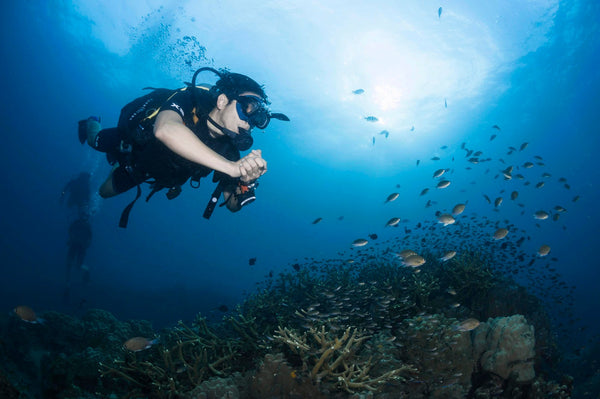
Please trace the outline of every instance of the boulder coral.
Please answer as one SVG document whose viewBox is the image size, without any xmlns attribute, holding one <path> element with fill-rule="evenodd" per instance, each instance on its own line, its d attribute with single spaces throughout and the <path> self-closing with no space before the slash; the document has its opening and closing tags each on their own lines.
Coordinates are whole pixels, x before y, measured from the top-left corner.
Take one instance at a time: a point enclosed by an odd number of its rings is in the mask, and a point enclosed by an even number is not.
<svg viewBox="0 0 600 399">
<path fill-rule="evenodd" d="M 529 382 L 535 378 L 534 364 L 535 344 L 534 327 L 528 323 L 524 316 L 520 315 L 490 319 L 473 331 L 474 354 L 482 370 L 493 373 L 506 380 L 510 377 L 515 378 L 517 382 Z"/>
</svg>

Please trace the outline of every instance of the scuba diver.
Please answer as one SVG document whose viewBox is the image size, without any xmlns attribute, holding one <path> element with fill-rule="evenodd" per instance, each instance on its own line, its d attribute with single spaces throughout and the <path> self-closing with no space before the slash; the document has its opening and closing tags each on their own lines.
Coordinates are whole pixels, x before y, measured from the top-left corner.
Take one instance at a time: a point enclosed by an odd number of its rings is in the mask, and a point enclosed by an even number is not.
<svg viewBox="0 0 600 399">
<path fill-rule="evenodd" d="M 200 178 L 205 177 L 214 171 L 213 182 L 218 182 L 204 213 L 205 218 L 209 219 L 222 193 L 224 197 L 223 203 L 231 212 L 236 212 L 255 199 L 255 190 L 258 178 L 267 172 L 267 164 L 260 150 L 254 150 L 242 158 L 239 152 L 249 150 L 253 143 L 251 132 L 253 128 L 265 129 L 272 118 L 289 121 L 288 117 L 280 113 L 271 113 L 268 107 L 269 102 L 262 86 L 247 76 L 222 70 L 205 67 L 194 72 L 192 83 L 181 89 L 155 89 L 150 93 L 127 104 L 121 111 L 117 127 L 101 129 L 100 118 L 92 117 L 79 122 L 79 138 L 81 143 L 87 142 L 92 148 L 107 154 L 107 158 L 113 169 L 98 191 L 101 197 L 108 198 L 137 187 L 137 195 L 122 213 L 119 226 L 126 227 L 132 206 L 141 195 L 141 183 L 149 183 L 151 188 L 146 201 L 156 192 L 164 188 L 168 199 L 173 199 L 180 194 L 182 185 L 189 179 L 191 187 L 198 187 Z M 202 71 L 211 71 L 219 78 L 214 86 L 196 85 L 196 77 Z"/>
<path fill-rule="evenodd" d="M 72 208 L 76 208 L 79 213 L 83 212 L 87 212 L 90 202 L 90 181 L 91 175 L 87 172 L 82 172 L 77 177 L 72 179 L 66 184 L 61 193 L 60 202 L 62 205 L 67 197 L 67 207 Z"/>
<path fill-rule="evenodd" d="M 70 224 L 68 232 L 68 239 L 67 243 L 68 249 L 66 261 L 66 281 L 67 285 L 65 293 L 65 297 L 68 298 L 70 287 L 70 275 L 72 269 L 77 269 L 83 271 L 83 282 L 85 283 L 89 282 L 89 268 L 83 264 L 87 250 L 91 244 L 92 236 L 92 232 L 89 215 L 84 212 Z"/>
</svg>

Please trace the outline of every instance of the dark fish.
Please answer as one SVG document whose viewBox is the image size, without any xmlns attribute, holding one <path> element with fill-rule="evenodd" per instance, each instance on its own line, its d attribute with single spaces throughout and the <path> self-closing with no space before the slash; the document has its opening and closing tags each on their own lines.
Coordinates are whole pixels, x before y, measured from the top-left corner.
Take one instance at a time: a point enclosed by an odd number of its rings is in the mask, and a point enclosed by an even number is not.
<svg viewBox="0 0 600 399">
<path fill-rule="evenodd" d="M 497 125 L 493 125 L 492 128 L 497 129 L 499 131 L 501 131 L 501 128 Z"/>
<path fill-rule="evenodd" d="M 418 166 L 420 164 L 420 160 L 417 160 L 416 162 L 416 166 Z"/>
<path fill-rule="evenodd" d="M 322 217 L 319 217 L 315 219 L 312 223 L 313 225 L 319 223 L 321 220 L 322 222 Z"/>
<path fill-rule="evenodd" d="M 300 265 L 297 263 L 296 263 L 291 266 L 295 269 L 293 270 L 299 271 L 300 269 Z"/>
<path fill-rule="evenodd" d="M 490 199 L 487 195 L 483 194 L 484 197 L 489 204 L 491 204 L 491 200 Z"/>
<path fill-rule="evenodd" d="M 411 132 L 415 130 L 415 128 L 413 125 L 410 130 Z"/>
<path fill-rule="evenodd" d="M 389 194 L 385 202 L 386 203 L 394 201 L 399 197 L 399 193 L 392 193 L 390 194 Z"/>
<path fill-rule="evenodd" d="M 380 120 L 377 117 L 373 116 L 367 116 L 363 118 L 365 119 L 365 120 L 369 122 L 376 122 Z"/>
<path fill-rule="evenodd" d="M 524 150 L 528 145 L 530 143 L 526 142 L 525 142 L 520 146 L 519 151 L 520 151 Z"/>
<path fill-rule="evenodd" d="M 374 147 L 375 143 L 375 136 L 373 136 L 372 140 L 372 144 Z"/>
<path fill-rule="evenodd" d="M 496 134 L 492 134 L 490 138 L 490 141 L 494 140 L 497 136 Z"/>
<path fill-rule="evenodd" d="M 420 196 L 422 196 L 426 194 L 429 190 L 429 188 L 426 188 L 422 190 L 420 194 Z"/>
<path fill-rule="evenodd" d="M 430 159 L 436 161 L 441 159 L 440 158 L 440 157 L 435 156 Z"/>
<path fill-rule="evenodd" d="M 355 89 L 357 90 L 353 90 L 352 93 L 356 95 L 359 95 L 364 93 L 364 90 L 362 89 Z"/>
<path fill-rule="evenodd" d="M 447 107 L 447 101 L 445 98 L 444 103 L 446 109 Z"/>
<path fill-rule="evenodd" d="M 438 12 L 438 17 L 440 20 L 442 12 L 442 7 L 439 7 Z"/>
<path fill-rule="evenodd" d="M 254 258 L 250 258 L 249 261 L 249 265 L 251 266 L 255 265 L 257 259 L 255 256 Z"/>
<path fill-rule="evenodd" d="M 377 234 L 372 233 L 372 234 L 367 235 L 373 240 L 376 240 L 378 238 Z"/>
<path fill-rule="evenodd" d="M 389 131 L 385 130 L 382 131 L 378 134 L 383 135 L 386 137 L 384 138 L 388 138 L 389 135 Z"/>
</svg>

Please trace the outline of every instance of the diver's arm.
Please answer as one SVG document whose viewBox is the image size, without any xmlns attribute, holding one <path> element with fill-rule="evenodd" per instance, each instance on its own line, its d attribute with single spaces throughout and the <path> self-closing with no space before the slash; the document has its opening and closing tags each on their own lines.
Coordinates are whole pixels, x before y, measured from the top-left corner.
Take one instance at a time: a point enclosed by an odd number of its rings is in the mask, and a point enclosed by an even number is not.
<svg viewBox="0 0 600 399">
<path fill-rule="evenodd" d="M 181 117 L 177 112 L 169 110 L 165 110 L 158 113 L 154 128 L 154 136 L 172 151 L 186 159 L 196 163 L 224 173 L 232 177 L 240 177 L 241 173 L 238 163 L 230 161 L 218 154 L 203 143 L 190 129 L 186 127 Z"/>
</svg>

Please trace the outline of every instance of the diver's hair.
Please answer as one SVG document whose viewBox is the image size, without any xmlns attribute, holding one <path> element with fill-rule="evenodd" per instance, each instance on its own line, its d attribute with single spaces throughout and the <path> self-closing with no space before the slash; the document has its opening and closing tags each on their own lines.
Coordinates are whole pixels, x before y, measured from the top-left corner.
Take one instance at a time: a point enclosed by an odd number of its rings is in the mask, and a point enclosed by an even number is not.
<svg viewBox="0 0 600 399">
<path fill-rule="evenodd" d="M 250 92 L 258 94 L 268 105 L 268 99 L 263 86 L 258 84 L 257 82 L 245 75 L 236 73 L 229 72 L 223 69 L 222 68 L 220 78 L 216 83 L 214 87 L 216 94 L 224 94 L 231 100 L 232 100 L 244 92 Z"/>
</svg>

